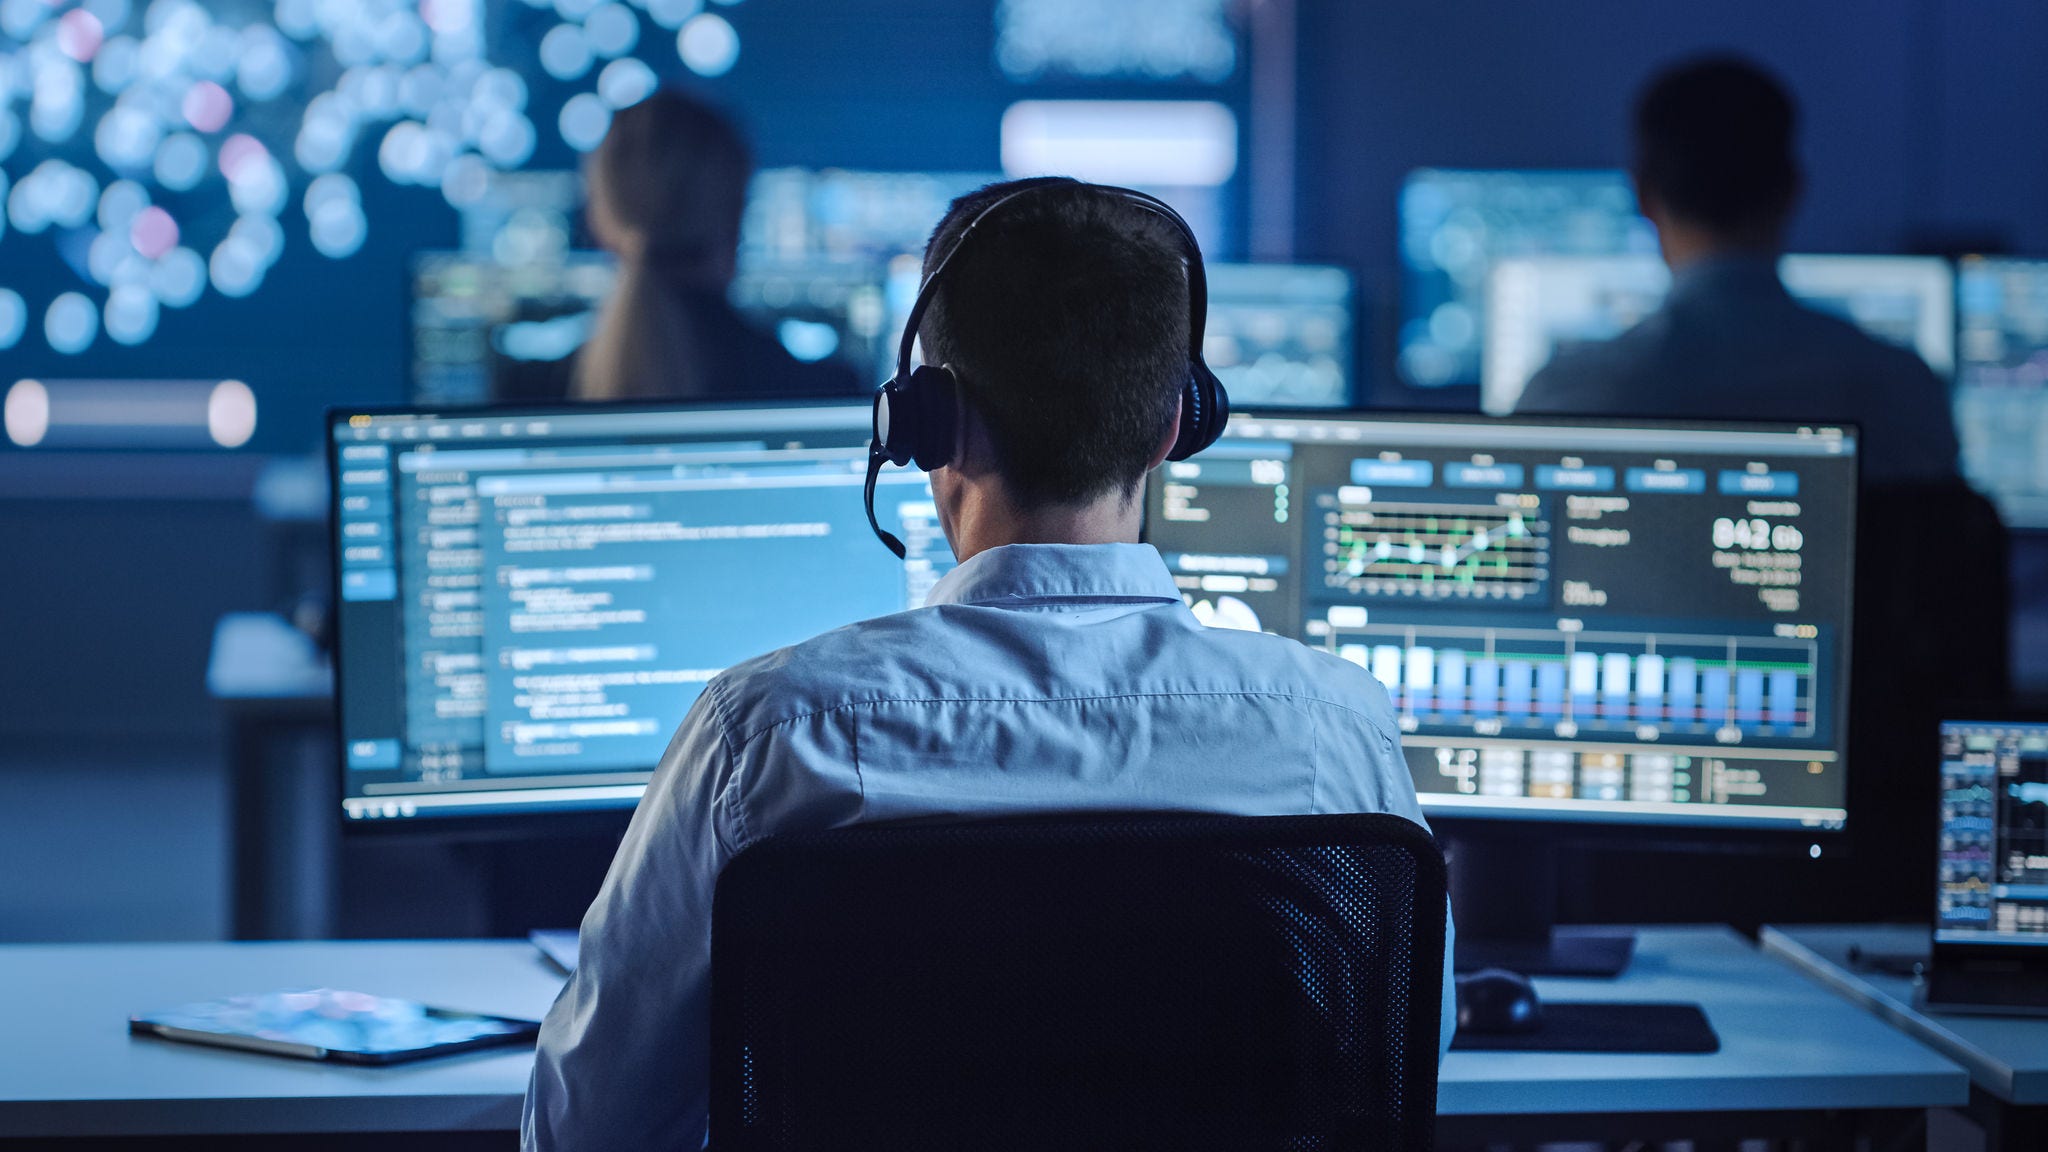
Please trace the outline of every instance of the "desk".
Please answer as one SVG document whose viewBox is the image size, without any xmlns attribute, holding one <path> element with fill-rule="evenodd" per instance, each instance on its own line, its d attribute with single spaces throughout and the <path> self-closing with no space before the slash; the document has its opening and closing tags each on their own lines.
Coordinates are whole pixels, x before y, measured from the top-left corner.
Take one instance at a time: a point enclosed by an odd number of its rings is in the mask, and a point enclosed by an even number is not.
<svg viewBox="0 0 2048 1152">
<path fill-rule="evenodd" d="M 1537 979 L 1540 996 L 1563 1001 L 1687 1001 L 1701 1003 L 1723 1046 L 1712 1055 L 1450 1053 L 1442 1066 L 1439 1091 L 1440 1143 L 1458 1145 L 1504 1140 L 1674 1139 L 1707 1134 L 1726 1139 L 1794 1134 L 1839 1135 L 1847 1113 L 1919 1113 L 1928 1108 L 1963 1104 L 1969 1096 L 1967 1074 L 1951 1060 L 1873 1019 L 1723 926 L 1641 929 L 1634 962 L 1619 980 Z"/>
<path fill-rule="evenodd" d="M 217 622 L 207 670 L 207 691 L 221 705 L 225 726 L 231 856 L 230 912 L 233 935 L 240 939 L 317 938 L 331 932 L 337 830 L 340 818 L 332 708 L 333 678 L 330 663 L 309 638 L 281 616 L 268 613 L 229 613 Z"/>
<path fill-rule="evenodd" d="M 539 1019 L 563 981 L 525 941 L 325 942 L 0 947 L 0 988 L 10 989 L 8 1044 L 0 1047 L 0 1138 L 95 1136 L 515 1131 L 532 1063 L 531 1049 L 488 1050 L 405 1066 L 370 1068 L 297 1061 L 130 1036 L 127 1015 L 223 995 L 323 985 L 420 1000 L 439 1006 Z"/>
<path fill-rule="evenodd" d="M 1763 947 L 1815 976 L 1852 1001 L 1951 1058 L 1969 1071 L 1976 1090 L 1971 1109 L 1996 1146 L 2037 1149 L 2048 1145 L 2048 1019 L 1928 1013 L 1916 1006 L 1917 990 L 1913 978 L 1858 970 L 1848 962 L 1852 945 L 1873 954 L 1926 956 L 1931 948 L 1929 928 L 1883 925 L 1764 927 L 1761 939 Z"/>
<path fill-rule="evenodd" d="M 524 941 L 0 946 L 0 987 L 35 990 L 12 1010 L 14 1042 L 0 1049 L 0 1138 L 72 1135 L 511 1131 L 532 1063 L 528 1052 L 477 1053 L 388 1070 L 322 1065 L 132 1037 L 124 1030 L 127 1014 L 225 994 L 324 984 L 487 1012 L 538 1018 L 562 982 Z M 1557 1134 L 1693 1135 L 1717 1120 L 1741 1135 L 1838 1133 L 1842 1113 L 1907 1113 L 1966 1102 L 1969 1078 L 1961 1068 L 1718 927 L 1645 930 L 1630 974 L 1617 982 L 1541 980 L 1541 991 L 1560 1000 L 1692 999 L 1702 1003 L 1723 1039 L 1723 1051 L 1707 1056 L 1453 1053 L 1443 1066 L 1439 1099 L 1444 1145 Z"/>
</svg>

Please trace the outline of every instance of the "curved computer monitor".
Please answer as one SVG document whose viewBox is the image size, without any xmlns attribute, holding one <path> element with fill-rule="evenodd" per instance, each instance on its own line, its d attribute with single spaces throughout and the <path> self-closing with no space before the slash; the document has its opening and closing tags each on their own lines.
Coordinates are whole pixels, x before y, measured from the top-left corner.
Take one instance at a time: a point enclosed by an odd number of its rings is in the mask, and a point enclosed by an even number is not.
<svg viewBox="0 0 2048 1152">
<path fill-rule="evenodd" d="M 899 562 L 872 537 L 862 506 L 871 406 L 859 401 L 736 405 L 613 405 L 572 408 L 337 411 L 329 417 L 338 585 L 336 669 L 343 766 L 342 809 L 352 824 L 632 807 L 703 685 L 725 667 L 848 623 L 917 606 L 953 562 L 921 471 L 888 468 L 878 484 L 877 516 L 910 546 L 909 563 Z"/>
<path fill-rule="evenodd" d="M 1148 494 L 1148 532 L 1195 612 L 1209 624 L 1285 634 L 1354 662 L 1385 685 L 1399 719 L 1407 761 L 1429 817 L 1813 832 L 1844 827 L 1851 581 L 1858 472 L 1854 430 L 1821 426 L 1409 416 L 1241 414 L 1215 448 L 1155 473 Z"/>
</svg>

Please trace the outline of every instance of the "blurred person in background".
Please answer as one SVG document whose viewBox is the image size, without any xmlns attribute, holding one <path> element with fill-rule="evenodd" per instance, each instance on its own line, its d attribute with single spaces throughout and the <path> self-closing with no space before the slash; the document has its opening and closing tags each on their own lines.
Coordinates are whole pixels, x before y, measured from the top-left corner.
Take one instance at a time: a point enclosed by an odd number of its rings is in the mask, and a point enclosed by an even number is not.
<svg viewBox="0 0 2048 1152">
<path fill-rule="evenodd" d="M 1783 287 L 1776 267 L 1803 181 L 1795 154 L 1796 105 L 1783 84 L 1755 63 L 1718 55 L 1681 63 L 1658 74 L 1639 97 L 1634 113 L 1632 173 L 1642 213 L 1656 225 L 1662 253 L 1674 279 L 1663 307 L 1616 340 L 1564 348 L 1529 383 L 1516 408 L 1520 412 L 1691 418 L 1855 422 L 1861 429 L 1865 477 L 1878 483 L 1943 481 L 1956 477 L 1958 447 L 1945 386 L 1916 354 L 1874 339 L 1848 322 L 1800 304 Z"/>
<path fill-rule="evenodd" d="M 751 326 L 729 302 L 752 163 L 748 146 L 733 123 L 711 106 L 674 90 L 663 90 L 618 113 L 586 164 L 587 220 L 597 242 L 618 259 L 617 280 L 588 341 L 572 360 L 569 393 L 580 400 L 731 399 L 767 396 L 851 396 L 869 393 L 851 369 L 834 362 L 799 362 L 770 335 Z"/>
</svg>

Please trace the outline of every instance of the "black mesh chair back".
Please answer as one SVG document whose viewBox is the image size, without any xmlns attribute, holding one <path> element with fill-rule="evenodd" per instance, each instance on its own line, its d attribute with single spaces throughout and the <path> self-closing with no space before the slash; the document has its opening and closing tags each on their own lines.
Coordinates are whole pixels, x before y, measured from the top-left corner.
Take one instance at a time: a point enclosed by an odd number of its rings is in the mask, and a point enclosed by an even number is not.
<svg viewBox="0 0 2048 1152">
<path fill-rule="evenodd" d="M 746 1150 L 1259 1150 L 1426 1150 L 1433 1142 L 1446 899 L 1443 860 L 1433 840 L 1412 821 L 1378 814 L 1295 817 L 1132 816 L 869 826 L 771 839 L 738 855 L 718 881 L 713 924 L 711 1146 L 723 1152 Z"/>
</svg>

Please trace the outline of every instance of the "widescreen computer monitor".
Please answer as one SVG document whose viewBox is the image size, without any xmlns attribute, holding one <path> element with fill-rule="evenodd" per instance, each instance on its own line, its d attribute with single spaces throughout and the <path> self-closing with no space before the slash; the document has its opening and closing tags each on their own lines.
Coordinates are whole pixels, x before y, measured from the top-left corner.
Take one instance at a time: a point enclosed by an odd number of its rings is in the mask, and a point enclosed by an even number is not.
<svg viewBox="0 0 2048 1152">
<path fill-rule="evenodd" d="M 1193 460 L 1165 465 L 1149 484 L 1147 531 L 1198 617 L 1216 626 L 1266 630 L 1330 651 L 1366 669 L 1388 688 L 1424 810 L 1437 817 L 1814 831 L 1844 826 L 1851 580 L 1857 482 L 1856 435 L 1849 429 L 1767 425 L 1395 416 L 1315 417 L 1234 415 L 1224 440 Z"/>
<path fill-rule="evenodd" d="M 1422 169 L 1409 175 L 1399 199 L 1399 237 L 1402 271 L 1398 361 L 1401 377 L 1413 388 L 1480 384 L 1486 319 L 1485 288 L 1490 267 L 1500 259 L 1549 255 L 1606 256 L 1657 254 L 1655 229 L 1639 215 L 1628 176 L 1617 170 L 1544 171 Z"/>
<path fill-rule="evenodd" d="M 1660 258 L 1647 255 L 1602 257 L 1554 256 L 1513 258 L 1495 262 L 1487 278 L 1481 409 L 1500 416 L 1514 410 L 1528 381 L 1564 346 L 1615 339 L 1658 308 L 1669 291 L 1672 277 Z M 1779 273 L 1788 291 L 1803 303 L 1855 323 L 1875 338 L 1913 350 L 1938 374 L 1947 378 L 1955 369 L 1955 287 L 1949 263 L 1932 257 L 1789 255 L 1780 260 Z"/>
<path fill-rule="evenodd" d="M 1233 403 L 1241 406 L 1343 408 L 1358 400 L 1354 370 L 1355 310 L 1352 274 L 1342 268 L 1308 265 L 1207 263 L 1208 300 L 1204 352 L 1206 361 L 1224 384 Z"/>
<path fill-rule="evenodd" d="M 2048 260 L 1969 258 L 1961 262 L 1958 275 L 1958 367 L 1954 403 L 1965 473 L 1972 483 L 1997 503 L 2008 526 L 2048 530 Z"/>
<path fill-rule="evenodd" d="M 751 406 L 640 406 L 335 413 L 330 421 L 338 582 L 337 659 L 344 813 L 355 822 L 632 806 L 678 725 L 709 679 L 728 666 L 848 623 L 917 606 L 952 560 L 921 472 L 887 469 L 879 484 L 878 517 L 909 544 L 909 563 L 898 562 L 870 533 L 861 502 L 871 411 L 864 402 Z"/>
<path fill-rule="evenodd" d="M 2048 950 L 2048 719 L 2025 721 L 2009 719 L 1949 720 L 1942 723 L 1939 877 L 1935 940 L 1938 945 L 2034 945 Z"/>
<path fill-rule="evenodd" d="M 504 263 L 487 254 L 432 252 L 415 256 L 411 300 L 412 399 L 433 406 L 560 399 L 567 373 L 564 361 L 590 338 L 615 278 L 615 262 L 602 252 L 573 252 L 545 260 Z M 748 264 L 740 269 L 728 291 L 734 307 L 801 361 L 839 359 L 865 379 L 883 380 L 891 343 L 884 265 L 861 260 L 818 257 L 799 261 Z"/>
</svg>

